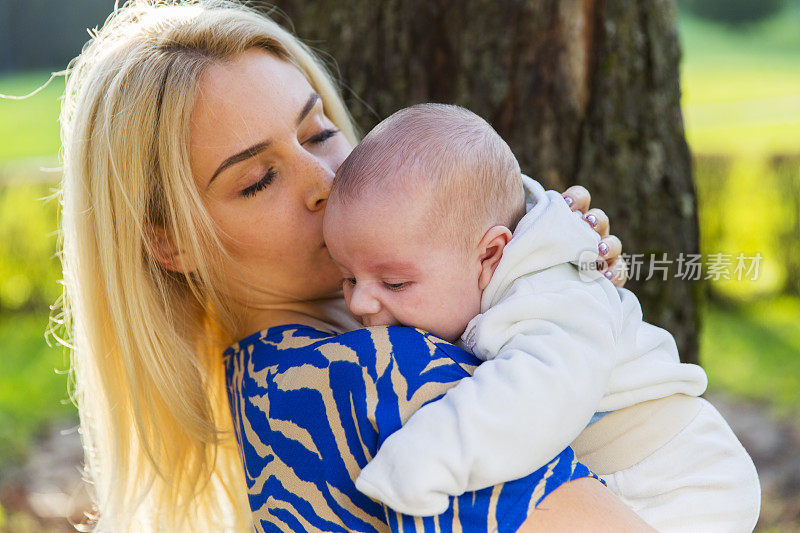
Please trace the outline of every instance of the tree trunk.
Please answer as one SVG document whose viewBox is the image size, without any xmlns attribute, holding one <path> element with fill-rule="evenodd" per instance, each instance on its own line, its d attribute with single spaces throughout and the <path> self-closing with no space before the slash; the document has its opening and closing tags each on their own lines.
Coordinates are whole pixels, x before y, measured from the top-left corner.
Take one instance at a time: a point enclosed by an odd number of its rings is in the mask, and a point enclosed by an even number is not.
<svg viewBox="0 0 800 533">
<path fill-rule="evenodd" d="M 698 229 L 689 150 L 685 141 L 679 101 L 679 52 L 675 9 L 672 0 L 284 0 L 276 3 L 294 24 L 294 29 L 309 45 L 336 60 L 351 111 L 364 132 L 399 108 L 426 101 L 454 103 L 469 108 L 490 121 L 515 152 L 523 169 L 548 187 L 562 190 L 573 183 L 586 186 L 593 194 L 593 206 L 604 208 L 612 222 L 612 231 L 622 239 L 626 252 L 675 261 L 680 254 L 698 254 Z M 683 361 L 697 361 L 697 308 L 702 284 L 676 278 L 672 267 L 665 281 L 660 274 L 646 282 L 650 261 L 645 261 L 640 278 L 628 282 L 643 304 L 645 319 L 669 330 L 675 336 Z"/>
</svg>

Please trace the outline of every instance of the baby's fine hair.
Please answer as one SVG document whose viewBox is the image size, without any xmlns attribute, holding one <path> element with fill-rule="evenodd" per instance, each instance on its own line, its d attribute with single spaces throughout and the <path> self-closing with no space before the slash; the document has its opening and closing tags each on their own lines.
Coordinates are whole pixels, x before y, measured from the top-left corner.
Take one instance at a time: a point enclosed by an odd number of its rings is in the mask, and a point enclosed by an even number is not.
<svg viewBox="0 0 800 533">
<path fill-rule="evenodd" d="M 409 191 L 431 199 L 430 214 L 431 222 L 450 231 L 457 243 L 467 246 L 475 246 L 490 227 L 501 225 L 513 229 L 525 213 L 524 191 L 519 165 L 510 148 L 490 125 L 475 113 L 455 105 L 427 103 L 417 105 L 398 111 L 377 125 L 352 152 L 337 171 L 331 194 L 331 201 L 347 202 L 359 199 L 365 194 L 376 189 Z"/>
</svg>

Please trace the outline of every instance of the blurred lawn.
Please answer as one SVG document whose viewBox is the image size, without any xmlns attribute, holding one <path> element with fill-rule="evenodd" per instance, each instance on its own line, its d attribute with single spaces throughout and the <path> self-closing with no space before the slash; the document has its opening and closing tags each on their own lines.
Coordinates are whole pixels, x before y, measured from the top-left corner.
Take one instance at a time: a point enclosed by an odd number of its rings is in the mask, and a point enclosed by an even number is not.
<svg viewBox="0 0 800 533">
<path fill-rule="evenodd" d="M 5 314 L 0 318 L 0 472 L 11 462 L 24 456 L 34 435 L 49 423 L 58 419 L 77 419 L 76 409 L 67 400 L 67 375 L 63 373 L 69 366 L 63 349 L 47 347 L 44 335 L 48 322 L 47 313 L 33 313 Z"/>
<path fill-rule="evenodd" d="M 682 66 L 682 102 L 688 139 L 693 151 L 703 153 L 726 153 L 760 155 L 766 153 L 797 153 L 800 149 L 800 2 L 789 2 L 787 8 L 779 15 L 753 25 L 741 28 L 732 28 L 685 16 L 680 18 L 679 29 L 684 55 Z"/>
<path fill-rule="evenodd" d="M 43 157 L 54 158 L 60 147 L 58 116 L 60 104 L 59 98 L 64 90 L 64 77 L 58 77 L 39 93 L 24 100 L 11 100 L 0 98 L 0 168 L 5 163 L 16 160 Z M 50 76 L 49 72 L 38 71 L 34 72 L 0 75 L 0 94 L 16 96 L 26 95 L 45 83 Z"/>
<path fill-rule="evenodd" d="M 711 390 L 725 391 L 746 398 L 762 401 L 773 406 L 780 415 L 791 415 L 800 420 L 800 328 L 797 323 L 800 318 L 800 298 L 779 297 L 771 300 L 758 301 L 744 306 L 723 307 L 712 305 L 707 306 L 703 314 L 703 326 L 701 338 L 701 361 L 708 375 Z"/>
</svg>

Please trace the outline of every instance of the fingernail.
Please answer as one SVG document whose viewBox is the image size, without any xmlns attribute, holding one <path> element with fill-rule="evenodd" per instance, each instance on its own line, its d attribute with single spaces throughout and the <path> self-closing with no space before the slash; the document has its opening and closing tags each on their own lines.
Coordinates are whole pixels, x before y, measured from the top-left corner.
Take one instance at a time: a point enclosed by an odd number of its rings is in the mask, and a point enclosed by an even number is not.
<svg viewBox="0 0 800 533">
<path fill-rule="evenodd" d="M 612 280 L 613 278 L 613 273 L 610 271 L 605 271 L 603 274 L 608 280 Z"/>
<path fill-rule="evenodd" d="M 592 214 L 589 214 L 584 216 L 584 220 L 588 222 L 593 228 L 595 228 L 597 224 L 597 220 L 596 216 Z"/>
<path fill-rule="evenodd" d="M 609 248 L 607 244 L 603 242 L 599 243 L 598 248 L 600 255 L 604 256 L 609 252 Z"/>
<path fill-rule="evenodd" d="M 568 206 L 571 207 L 574 203 L 573 199 L 571 197 L 567 196 L 563 196 L 564 199 Z"/>
</svg>

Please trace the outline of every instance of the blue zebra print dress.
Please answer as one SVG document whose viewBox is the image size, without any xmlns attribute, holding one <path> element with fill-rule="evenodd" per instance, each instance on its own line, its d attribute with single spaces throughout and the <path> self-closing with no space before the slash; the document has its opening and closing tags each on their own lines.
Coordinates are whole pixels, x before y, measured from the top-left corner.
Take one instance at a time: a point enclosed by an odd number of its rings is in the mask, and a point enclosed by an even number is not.
<svg viewBox="0 0 800 533">
<path fill-rule="evenodd" d="M 353 484 L 360 471 L 375 454 L 383 441 L 396 430 L 421 406 L 444 395 L 448 388 L 473 372 L 479 361 L 471 354 L 421 330 L 399 326 L 367 328 L 336 335 L 301 325 L 284 325 L 252 335 L 225 350 L 224 359 L 229 399 L 246 476 L 249 500 L 256 529 L 263 532 L 360 531 L 446 532 L 457 531 L 472 532 L 515 531 L 540 501 L 566 481 L 594 475 L 577 460 L 569 447 L 541 469 L 527 477 L 453 498 L 446 514 L 423 518 L 402 515 L 360 493 Z"/>
</svg>

